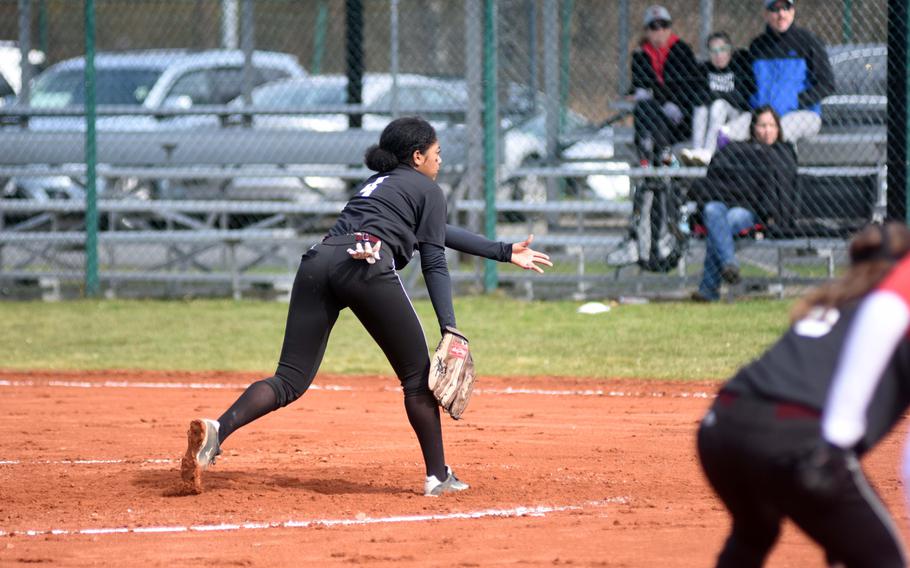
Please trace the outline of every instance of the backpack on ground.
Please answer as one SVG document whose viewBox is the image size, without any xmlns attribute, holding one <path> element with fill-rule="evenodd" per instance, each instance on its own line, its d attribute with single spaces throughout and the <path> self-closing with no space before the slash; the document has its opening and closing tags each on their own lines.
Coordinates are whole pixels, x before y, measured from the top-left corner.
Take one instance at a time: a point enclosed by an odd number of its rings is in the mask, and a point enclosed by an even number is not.
<svg viewBox="0 0 910 568">
<path fill-rule="evenodd" d="M 627 264 L 636 263 L 644 270 L 655 272 L 668 272 L 676 267 L 685 253 L 688 245 L 687 220 L 682 211 L 683 197 L 672 183 L 658 179 L 646 178 L 633 189 L 633 210 L 630 222 L 629 233 L 617 255 L 608 255 L 607 261 L 611 264 Z"/>
</svg>

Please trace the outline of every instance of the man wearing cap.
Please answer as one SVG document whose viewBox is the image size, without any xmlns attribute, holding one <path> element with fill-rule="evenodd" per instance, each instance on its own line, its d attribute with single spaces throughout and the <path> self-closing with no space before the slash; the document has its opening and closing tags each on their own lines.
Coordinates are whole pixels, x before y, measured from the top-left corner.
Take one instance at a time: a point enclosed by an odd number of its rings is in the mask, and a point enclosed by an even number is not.
<svg viewBox="0 0 910 568">
<path fill-rule="evenodd" d="M 806 29 L 793 24 L 796 10 L 793 0 L 762 0 L 767 24 L 766 31 L 753 40 L 749 50 L 755 81 L 750 100 L 752 108 L 770 104 L 780 115 L 784 139 L 789 142 L 817 134 L 821 127 L 821 100 L 834 92 L 834 77 L 824 45 L 813 33 Z M 749 135 L 750 116 L 746 115 L 729 124 L 729 138 L 736 140 L 745 140 Z"/>
<path fill-rule="evenodd" d="M 690 46 L 672 32 L 672 20 L 669 11 L 664 6 L 654 5 L 647 8 L 644 14 L 644 38 L 632 57 L 632 98 L 636 103 L 634 115 L 637 148 L 642 165 L 648 165 L 657 160 L 668 162 L 672 143 L 686 139 L 691 135 L 691 117 L 694 103 L 701 99 L 703 87 L 698 64 Z"/>
</svg>

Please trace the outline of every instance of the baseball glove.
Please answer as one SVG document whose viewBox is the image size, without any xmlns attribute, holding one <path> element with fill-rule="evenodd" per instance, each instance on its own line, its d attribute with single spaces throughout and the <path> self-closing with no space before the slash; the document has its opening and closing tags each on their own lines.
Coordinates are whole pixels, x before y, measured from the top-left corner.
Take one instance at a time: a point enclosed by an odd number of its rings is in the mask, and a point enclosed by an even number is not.
<svg viewBox="0 0 910 568">
<path fill-rule="evenodd" d="M 429 380 L 429 387 L 439 402 L 444 411 L 456 420 L 460 419 L 470 399 L 475 379 L 475 371 L 473 359 L 471 355 L 467 338 L 459 331 L 453 327 L 447 326 L 432 358 Z"/>
</svg>

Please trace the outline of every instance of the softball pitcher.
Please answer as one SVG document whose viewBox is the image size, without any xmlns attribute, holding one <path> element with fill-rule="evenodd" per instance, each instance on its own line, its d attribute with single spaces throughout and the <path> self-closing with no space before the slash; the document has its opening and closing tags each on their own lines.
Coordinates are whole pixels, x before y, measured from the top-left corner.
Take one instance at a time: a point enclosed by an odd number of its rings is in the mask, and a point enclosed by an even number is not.
<svg viewBox="0 0 910 568">
<path fill-rule="evenodd" d="M 181 464 L 181 476 L 192 490 L 201 491 L 201 472 L 214 462 L 225 439 L 241 427 L 300 398 L 309 387 L 321 363 L 329 336 L 341 310 L 349 307 L 384 352 L 403 386 L 406 415 L 417 436 L 426 467 L 424 494 L 430 496 L 469 489 L 445 463 L 438 403 L 428 386 L 430 363 L 425 337 L 418 318 L 397 273 L 419 251 L 424 278 L 440 328 L 456 325 L 444 248 L 447 245 L 542 272 L 538 264 L 551 266 L 547 256 L 528 247 L 532 239 L 512 245 L 494 242 L 446 224 L 446 203 L 442 190 L 435 182 L 441 162 L 439 141 L 433 127 L 423 119 L 410 117 L 393 120 L 382 132 L 378 146 L 371 147 L 364 158 L 367 166 L 378 173 L 367 179 L 345 207 L 326 237 L 303 255 L 293 286 L 283 345 L 275 375 L 252 384 L 217 420 L 197 419 L 190 423 L 187 449 Z"/>
<path fill-rule="evenodd" d="M 882 567 L 905 567 L 906 560 L 901 540 L 885 507 L 865 478 L 857 458 L 875 445 L 896 423 L 910 404 L 910 342 L 896 340 L 886 350 L 876 327 L 895 328 L 895 319 L 906 330 L 910 315 L 910 256 L 888 275 L 894 266 L 910 249 L 910 230 L 900 223 L 865 227 L 850 244 L 851 267 L 843 277 L 811 292 L 795 306 L 792 326 L 766 353 L 742 369 L 723 386 L 698 430 L 698 451 L 706 476 L 732 515 L 732 529 L 716 565 L 722 567 L 760 567 L 777 540 L 782 520 L 789 517 L 824 549 L 829 565 Z M 868 319 L 869 304 L 882 295 L 889 295 L 891 308 L 900 303 L 903 319 L 890 315 L 870 326 L 860 348 L 847 339 L 849 330 Z M 831 387 L 835 381 L 846 385 L 863 376 L 855 371 L 864 364 L 879 382 L 865 380 L 867 397 L 841 406 Z M 874 353 L 883 353 L 872 365 L 861 349 L 872 348 Z M 867 414 L 861 410 L 863 401 L 869 401 Z M 821 432 L 825 412 L 825 437 Z"/>
</svg>

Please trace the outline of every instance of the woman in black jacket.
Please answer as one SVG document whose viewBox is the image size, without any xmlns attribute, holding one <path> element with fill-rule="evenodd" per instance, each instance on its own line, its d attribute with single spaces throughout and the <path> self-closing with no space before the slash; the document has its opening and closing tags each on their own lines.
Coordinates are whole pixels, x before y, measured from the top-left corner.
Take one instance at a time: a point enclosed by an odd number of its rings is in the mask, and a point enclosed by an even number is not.
<svg viewBox="0 0 910 568">
<path fill-rule="evenodd" d="M 732 283 L 739 282 L 739 267 L 736 259 L 733 237 L 758 223 L 770 227 L 779 226 L 793 217 L 797 172 L 797 160 L 792 146 L 782 141 L 780 118 L 770 105 L 754 110 L 751 128 L 752 136 L 749 141 L 729 143 L 716 154 L 709 165 L 707 175 L 695 188 L 695 198 L 703 203 L 702 215 L 707 234 L 704 272 L 698 291 L 692 295 L 695 301 L 714 301 L 719 299 L 719 288 L 722 280 Z"/>
<path fill-rule="evenodd" d="M 704 87 L 697 62 L 690 46 L 671 31 L 672 23 L 669 11 L 661 6 L 651 6 L 646 10 L 644 19 L 645 37 L 637 51 L 633 53 L 631 66 L 633 98 L 636 103 L 634 114 L 637 147 L 642 165 L 647 166 L 657 159 L 667 161 L 672 143 L 684 140 L 690 136 L 692 111 L 695 103 L 701 100 Z"/>
</svg>

